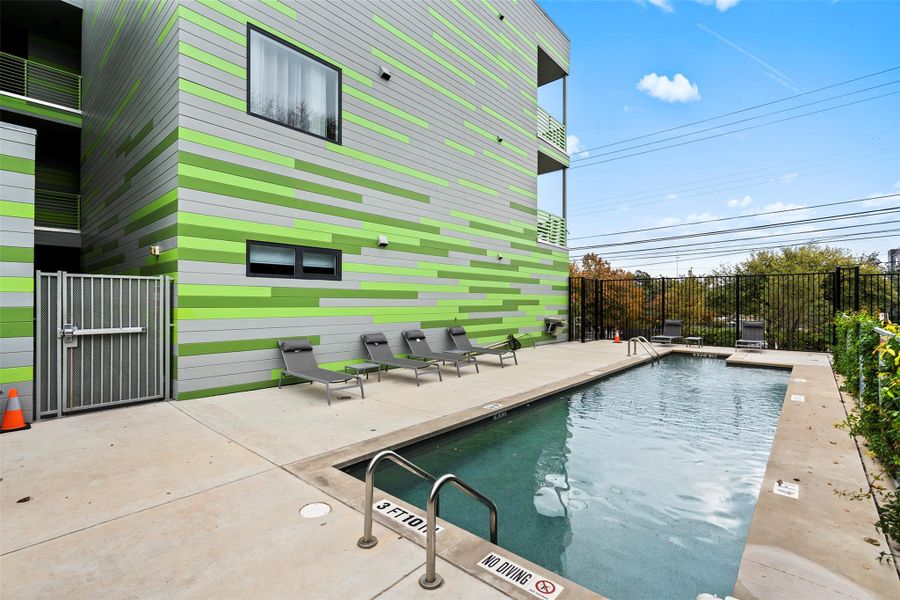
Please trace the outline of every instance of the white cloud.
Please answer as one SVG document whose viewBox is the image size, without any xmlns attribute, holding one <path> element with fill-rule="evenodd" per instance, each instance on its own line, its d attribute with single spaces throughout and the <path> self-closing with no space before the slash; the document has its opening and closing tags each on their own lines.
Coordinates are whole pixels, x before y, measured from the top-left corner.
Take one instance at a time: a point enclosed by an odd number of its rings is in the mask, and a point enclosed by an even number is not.
<svg viewBox="0 0 900 600">
<path fill-rule="evenodd" d="M 805 205 L 801 204 L 787 203 L 779 201 L 763 206 L 757 219 L 768 221 L 791 220 L 806 218 L 812 215 L 813 211 L 808 209 L 806 210 L 794 210 L 789 213 L 781 213 L 780 211 L 795 209 L 804 209 Z"/>
<path fill-rule="evenodd" d="M 790 172 L 792 173 L 787 173 L 783 175 L 780 179 L 781 183 L 789 184 L 796 180 L 800 175 L 796 172 Z"/>
<path fill-rule="evenodd" d="M 893 190 L 889 192 L 881 192 L 869 194 L 867 198 L 873 198 L 862 203 L 862 206 L 868 208 L 873 208 L 895 204 L 900 205 L 900 197 L 895 195 L 887 198 L 877 198 L 880 196 L 884 196 L 890 194 L 897 194 L 900 190 L 900 180 L 894 184 Z"/>
<path fill-rule="evenodd" d="M 734 198 L 727 201 L 727 206 L 734 208 L 743 208 L 749 206 L 753 201 L 749 195 L 746 195 L 742 198 Z"/>
<path fill-rule="evenodd" d="M 577 135 L 569 134 L 566 138 L 566 145 L 568 154 L 574 158 L 576 154 L 580 158 L 587 158 L 590 156 L 590 152 L 586 151 L 581 143 Z"/>
<path fill-rule="evenodd" d="M 671 80 L 667 75 L 659 76 L 654 72 L 643 77 L 637 84 L 637 89 L 646 93 L 650 96 L 669 103 L 680 102 L 693 102 L 701 99 L 697 83 L 691 83 L 683 74 L 677 73 Z"/>
<path fill-rule="evenodd" d="M 666 12 L 673 12 L 673 8 L 669 0 L 646 0 L 651 4 L 657 7 Z"/>
<path fill-rule="evenodd" d="M 667 195 L 666 194 L 665 199 L 671 201 L 675 200 L 679 198 L 678 194 L 674 193 L 671 193 Z"/>
<path fill-rule="evenodd" d="M 730 9 L 737 5 L 741 0 L 694 0 L 700 3 L 706 5 L 715 5 L 716 9 L 720 12 L 725 12 Z"/>
</svg>

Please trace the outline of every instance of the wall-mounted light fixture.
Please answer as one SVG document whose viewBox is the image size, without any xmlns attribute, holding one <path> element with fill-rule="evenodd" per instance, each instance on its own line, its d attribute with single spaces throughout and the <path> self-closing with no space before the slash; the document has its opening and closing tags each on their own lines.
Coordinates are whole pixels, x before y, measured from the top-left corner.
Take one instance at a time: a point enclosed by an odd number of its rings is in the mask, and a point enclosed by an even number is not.
<svg viewBox="0 0 900 600">
<path fill-rule="evenodd" d="M 504 258 L 502 254 L 498 254 L 497 258 L 499 260 L 497 261 L 502 261 Z"/>
<path fill-rule="evenodd" d="M 496 138 L 498 143 L 502 143 L 503 141 L 503 137 L 499 135 L 498 134 Z"/>
<path fill-rule="evenodd" d="M 501 21 L 505 19 L 505 16 L 501 13 L 500 15 L 499 13 L 499 18 Z"/>
<path fill-rule="evenodd" d="M 158 245 L 151 245 L 149 248 L 150 254 L 153 256 L 159 256 L 160 254 L 160 246 Z"/>
<path fill-rule="evenodd" d="M 392 75 L 391 74 L 389 70 L 385 67 L 383 66 L 379 66 L 380 72 L 380 78 L 386 81 L 390 80 Z"/>
<path fill-rule="evenodd" d="M 379 235 L 378 238 L 378 246 L 381 247 L 386 247 L 389 245 L 389 241 L 386 235 Z"/>
</svg>

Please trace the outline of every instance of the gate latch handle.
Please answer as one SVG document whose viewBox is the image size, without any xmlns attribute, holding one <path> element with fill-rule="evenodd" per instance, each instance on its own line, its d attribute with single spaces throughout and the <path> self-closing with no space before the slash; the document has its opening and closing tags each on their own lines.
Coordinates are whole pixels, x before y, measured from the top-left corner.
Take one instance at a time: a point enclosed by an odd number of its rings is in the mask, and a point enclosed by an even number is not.
<svg viewBox="0 0 900 600">
<path fill-rule="evenodd" d="M 70 323 L 64 325 L 62 329 L 58 331 L 58 336 L 63 338 L 70 339 L 75 336 L 75 332 L 79 329 L 77 325 Z"/>
</svg>

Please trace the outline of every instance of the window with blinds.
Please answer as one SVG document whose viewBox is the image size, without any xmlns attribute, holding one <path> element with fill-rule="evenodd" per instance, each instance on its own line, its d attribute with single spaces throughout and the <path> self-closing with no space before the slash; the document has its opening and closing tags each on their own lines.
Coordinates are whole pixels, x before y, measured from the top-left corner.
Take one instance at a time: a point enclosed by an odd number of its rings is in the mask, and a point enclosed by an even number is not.
<svg viewBox="0 0 900 600">
<path fill-rule="evenodd" d="M 334 280 L 341 280 L 341 251 L 339 250 L 280 244 L 264 242 L 247 241 L 246 275 L 253 277 L 275 277 L 305 279 Z"/>
</svg>

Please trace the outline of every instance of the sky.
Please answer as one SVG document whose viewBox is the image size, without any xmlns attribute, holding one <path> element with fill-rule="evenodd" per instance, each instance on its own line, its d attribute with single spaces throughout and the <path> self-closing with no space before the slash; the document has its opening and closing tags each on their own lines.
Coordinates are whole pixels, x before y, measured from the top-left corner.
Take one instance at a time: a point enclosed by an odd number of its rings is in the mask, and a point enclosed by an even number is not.
<svg viewBox="0 0 900 600">
<path fill-rule="evenodd" d="M 799 243 L 814 238 L 857 254 L 875 252 L 885 261 L 888 249 L 900 247 L 900 196 L 829 207 L 814 206 L 900 192 L 900 18 L 900 1 L 622 0 L 616 2 L 538 0 L 571 41 L 571 63 L 568 84 L 568 135 L 573 162 L 568 172 L 568 232 L 572 258 L 595 251 L 616 266 L 666 276 L 708 272 L 722 264 L 740 262 L 754 249 Z M 539 207 L 560 214 L 559 173 L 539 176 Z M 783 225 L 773 229 L 732 231 L 753 226 L 883 209 L 865 217 Z M 539 88 L 539 104 L 559 117 L 561 112 L 561 86 L 557 83 Z M 800 94 L 798 98 L 658 134 L 665 130 Z M 720 230 L 729 233 L 629 245 L 625 242 Z M 816 89 L 888 70 L 894 70 L 814 93 Z M 704 224 L 699 222 L 732 217 L 743 218 Z M 628 233 L 653 226 L 667 229 Z M 574 249 L 604 243 L 594 250 Z M 825 240 L 855 234 L 854 239 Z"/>
</svg>

